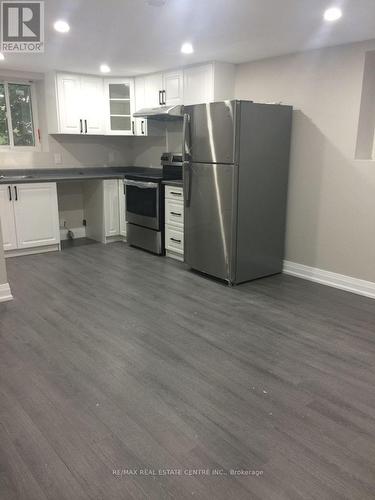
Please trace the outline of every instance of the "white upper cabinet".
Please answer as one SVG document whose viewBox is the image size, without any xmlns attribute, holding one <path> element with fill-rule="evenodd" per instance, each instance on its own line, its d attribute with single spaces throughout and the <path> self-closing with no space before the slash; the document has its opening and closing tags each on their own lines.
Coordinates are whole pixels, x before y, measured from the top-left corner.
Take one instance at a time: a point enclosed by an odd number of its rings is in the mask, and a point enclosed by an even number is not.
<svg viewBox="0 0 375 500">
<path fill-rule="evenodd" d="M 155 108 L 162 105 L 163 99 L 162 100 L 163 82 L 163 74 L 161 73 L 154 74 L 148 75 L 144 77 L 145 81 L 145 107 L 150 108 Z"/>
<path fill-rule="evenodd" d="M 135 92 L 135 110 L 138 111 L 141 109 L 146 107 L 146 96 L 145 81 L 145 77 L 141 76 L 135 78 L 134 82 Z M 145 118 L 135 118 L 135 135 L 144 136 L 148 134 L 147 119 Z"/>
<path fill-rule="evenodd" d="M 198 104 L 222 100 L 234 99 L 234 90 L 235 68 L 233 64 L 215 62 L 189 67 L 184 69 L 184 104 L 189 105 Z"/>
<path fill-rule="evenodd" d="M 47 114 L 48 129 L 49 133 L 74 134 L 84 134 L 101 135 L 105 133 L 104 123 L 103 102 L 103 79 L 99 77 L 94 77 L 63 73 L 48 75 L 46 79 L 46 92 Z"/>
<path fill-rule="evenodd" d="M 196 66 L 184 69 L 184 105 L 190 105 L 211 102 L 213 99 L 213 68 L 211 64 Z"/>
<path fill-rule="evenodd" d="M 105 133 L 103 90 L 103 81 L 101 78 L 91 77 L 85 77 L 87 76 L 81 78 L 81 103 L 82 109 L 81 113 L 84 121 L 83 126 L 85 134 L 92 134 L 101 135 Z"/>
<path fill-rule="evenodd" d="M 134 86 L 135 102 L 135 106 L 134 104 L 135 111 L 139 111 L 141 109 L 146 107 L 146 98 L 145 77 L 143 76 L 139 76 L 134 79 Z"/>
<path fill-rule="evenodd" d="M 183 104 L 184 99 L 183 96 L 183 70 L 176 70 L 178 71 L 172 71 L 164 74 L 163 79 L 162 100 L 164 105 L 176 105 Z"/>
<path fill-rule="evenodd" d="M 66 134 L 77 134 L 82 133 L 83 128 L 82 117 L 80 116 L 81 78 L 79 75 L 67 74 L 59 74 L 57 78 L 58 130 L 58 132 Z M 47 106 L 47 111 L 49 114 L 52 110 Z"/>
<path fill-rule="evenodd" d="M 183 104 L 183 70 L 175 70 L 164 73 L 158 73 L 144 76 L 144 90 L 145 98 L 143 107 L 154 108 L 165 105 Z"/>
<path fill-rule="evenodd" d="M 135 135 L 135 124 L 133 120 L 134 90 L 134 79 L 105 79 L 105 86 L 106 112 L 106 133 L 109 135 Z"/>
<path fill-rule="evenodd" d="M 46 75 L 45 83 L 48 132 L 52 134 L 132 135 L 145 136 L 151 132 L 146 119 L 134 118 L 133 113 L 143 108 L 156 108 L 164 105 L 197 104 L 234 98 L 234 84 L 235 66 L 232 64 L 213 62 L 170 71 L 131 78 L 115 78 L 111 79 L 92 76 L 63 73 L 50 73 Z"/>
</svg>

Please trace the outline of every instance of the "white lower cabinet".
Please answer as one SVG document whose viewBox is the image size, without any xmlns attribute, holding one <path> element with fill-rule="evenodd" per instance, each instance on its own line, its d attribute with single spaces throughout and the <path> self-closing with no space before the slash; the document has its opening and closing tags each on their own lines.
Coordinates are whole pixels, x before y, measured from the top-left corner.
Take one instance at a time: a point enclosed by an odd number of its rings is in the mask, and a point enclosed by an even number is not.
<svg viewBox="0 0 375 500">
<path fill-rule="evenodd" d="M 184 206 L 183 189 L 182 187 L 170 186 L 165 186 L 165 244 L 166 256 L 182 261 L 184 260 Z"/>
<path fill-rule="evenodd" d="M 125 193 L 125 188 L 123 180 L 118 180 L 119 205 L 119 225 L 120 235 L 124 238 L 126 238 L 126 230 L 127 226 L 126 221 L 126 214 Z"/>
<path fill-rule="evenodd" d="M 117 179 L 103 180 L 104 206 L 104 228 L 105 242 L 124 239 L 126 235 L 125 204 L 124 185 L 122 180 Z"/>
<path fill-rule="evenodd" d="M 30 253 L 41 250 L 58 250 L 60 245 L 59 222 L 56 183 L 27 183 L 29 184 L 3 185 L 0 189 L 0 214 L 2 222 L 4 241 L 4 249 L 7 255 L 16 255 Z"/>
<path fill-rule="evenodd" d="M 0 216 L 2 229 L 3 243 L 4 249 L 5 251 L 17 249 L 17 237 L 15 219 L 14 207 L 12 199 L 13 191 L 13 186 L 7 185 L 0 185 Z"/>
<path fill-rule="evenodd" d="M 104 210 L 105 232 L 105 237 L 110 237 L 119 235 L 120 230 L 119 225 L 119 204 L 118 181 L 116 180 L 103 180 L 104 196 Z"/>
<path fill-rule="evenodd" d="M 165 224 L 169 226 L 173 226 L 178 228 L 183 229 L 184 225 L 184 208 L 182 200 L 175 201 L 167 198 L 165 201 Z"/>
<path fill-rule="evenodd" d="M 179 258 L 183 261 L 184 247 L 184 235 L 181 229 L 177 228 L 167 225 L 165 230 L 166 246 L 167 251 L 169 256 L 175 256 L 172 254 L 179 254 L 178 256 L 176 255 L 175 258 L 181 257 Z"/>
</svg>

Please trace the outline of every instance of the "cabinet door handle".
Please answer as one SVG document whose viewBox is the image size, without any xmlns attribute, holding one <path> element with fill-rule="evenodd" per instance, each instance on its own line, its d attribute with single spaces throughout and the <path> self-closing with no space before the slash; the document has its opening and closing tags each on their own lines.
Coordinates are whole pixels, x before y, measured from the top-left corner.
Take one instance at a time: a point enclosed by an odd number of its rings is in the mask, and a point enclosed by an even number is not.
<svg viewBox="0 0 375 500">
<path fill-rule="evenodd" d="M 171 193 L 172 195 L 181 196 L 182 194 L 183 193 L 175 192 L 171 191 Z"/>
<path fill-rule="evenodd" d="M 171 237 L 170 240 L 176 242 L 177 243 L 181 243 L 181 240 L 177 239 Z"/>
<path fill-rule="evenodd" d="M 183 215 L 181 213 L 171 212 L 170 211 L 171 215 L 177 216 L 180 217 Z"/>
<path fill-rule="evenodd" d="M 162 91 L 163 105 L 166 105 L 166 90 L 164 90 Z"/>
<path fill-rule="evenodd" d="M 141 123 L 141 134 L 143 135 L 145 134 L 144 129 L 144 120 L 142 120 Z"/>
<path fill-rule="evenodd" d="M 83 131 L 83 123 L 81 118 L 80 120 L 80 132 L 82 135 Z"/>
<path fill-rule="evenodd" d="M 10 201 L 12 201 L 12 195 L 11 186 L 8 186 L 9 200 Z"/>
<path fill-rule="evenodd" d="M 162 90 L 159 90 L 159 105 L 162 105 L 163 104 L 162 99 Z"/>
<path fill-rule="evenodd" d="M 14 186 L 15 194 L 15 201 L 18 201 L 18 193 L 17 186 Z"/>
<path fill-rule="evenodd" d="M 132 134 L 135 135 L 135 124 L 133 119 L 132 122 Z"/>
<path fill-rule="evenodd" d="M 85 134 L 87 134 L 88 130 L 87 121 L 85 118 Z"/>
</svg>

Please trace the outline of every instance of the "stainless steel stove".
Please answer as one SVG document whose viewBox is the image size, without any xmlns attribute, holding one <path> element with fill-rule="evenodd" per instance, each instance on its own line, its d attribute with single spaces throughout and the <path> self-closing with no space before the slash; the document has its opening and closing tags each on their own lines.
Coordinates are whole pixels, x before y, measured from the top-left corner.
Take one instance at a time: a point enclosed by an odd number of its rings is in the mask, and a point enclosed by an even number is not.
<svg viewBox="0 0 375 500">
<path fill-rule="evenodd" d="M 164 255 L 164 189 L 163 180 L 182 179 L 182 156 L 178 154 L 164 153 L 161 158 L 162 169 L 155 169 L 155 173 L 149 173 L 145 174 L 141 173 L 126 175 L 124 180 L 125 188 L 127 230 L 127 240 L 130 245 L 144 249 L 159 255 Z"/>
</svg>

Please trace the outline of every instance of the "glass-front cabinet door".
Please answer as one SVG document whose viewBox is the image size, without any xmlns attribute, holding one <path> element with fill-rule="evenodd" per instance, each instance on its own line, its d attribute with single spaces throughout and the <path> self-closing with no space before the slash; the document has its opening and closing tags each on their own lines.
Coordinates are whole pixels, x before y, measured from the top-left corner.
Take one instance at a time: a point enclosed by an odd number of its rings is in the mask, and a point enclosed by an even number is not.
<svg viewBox="0 0 375 500">
<path fill-rule="evenodd" d="M 133 80 L 127 79 L 105 79 L 105 90 L 107 122 L 107 134 L 114 135 L 135 135 L 135 123 L 133 118 L 134 104 L 134 84 Z"/>
</svg>

